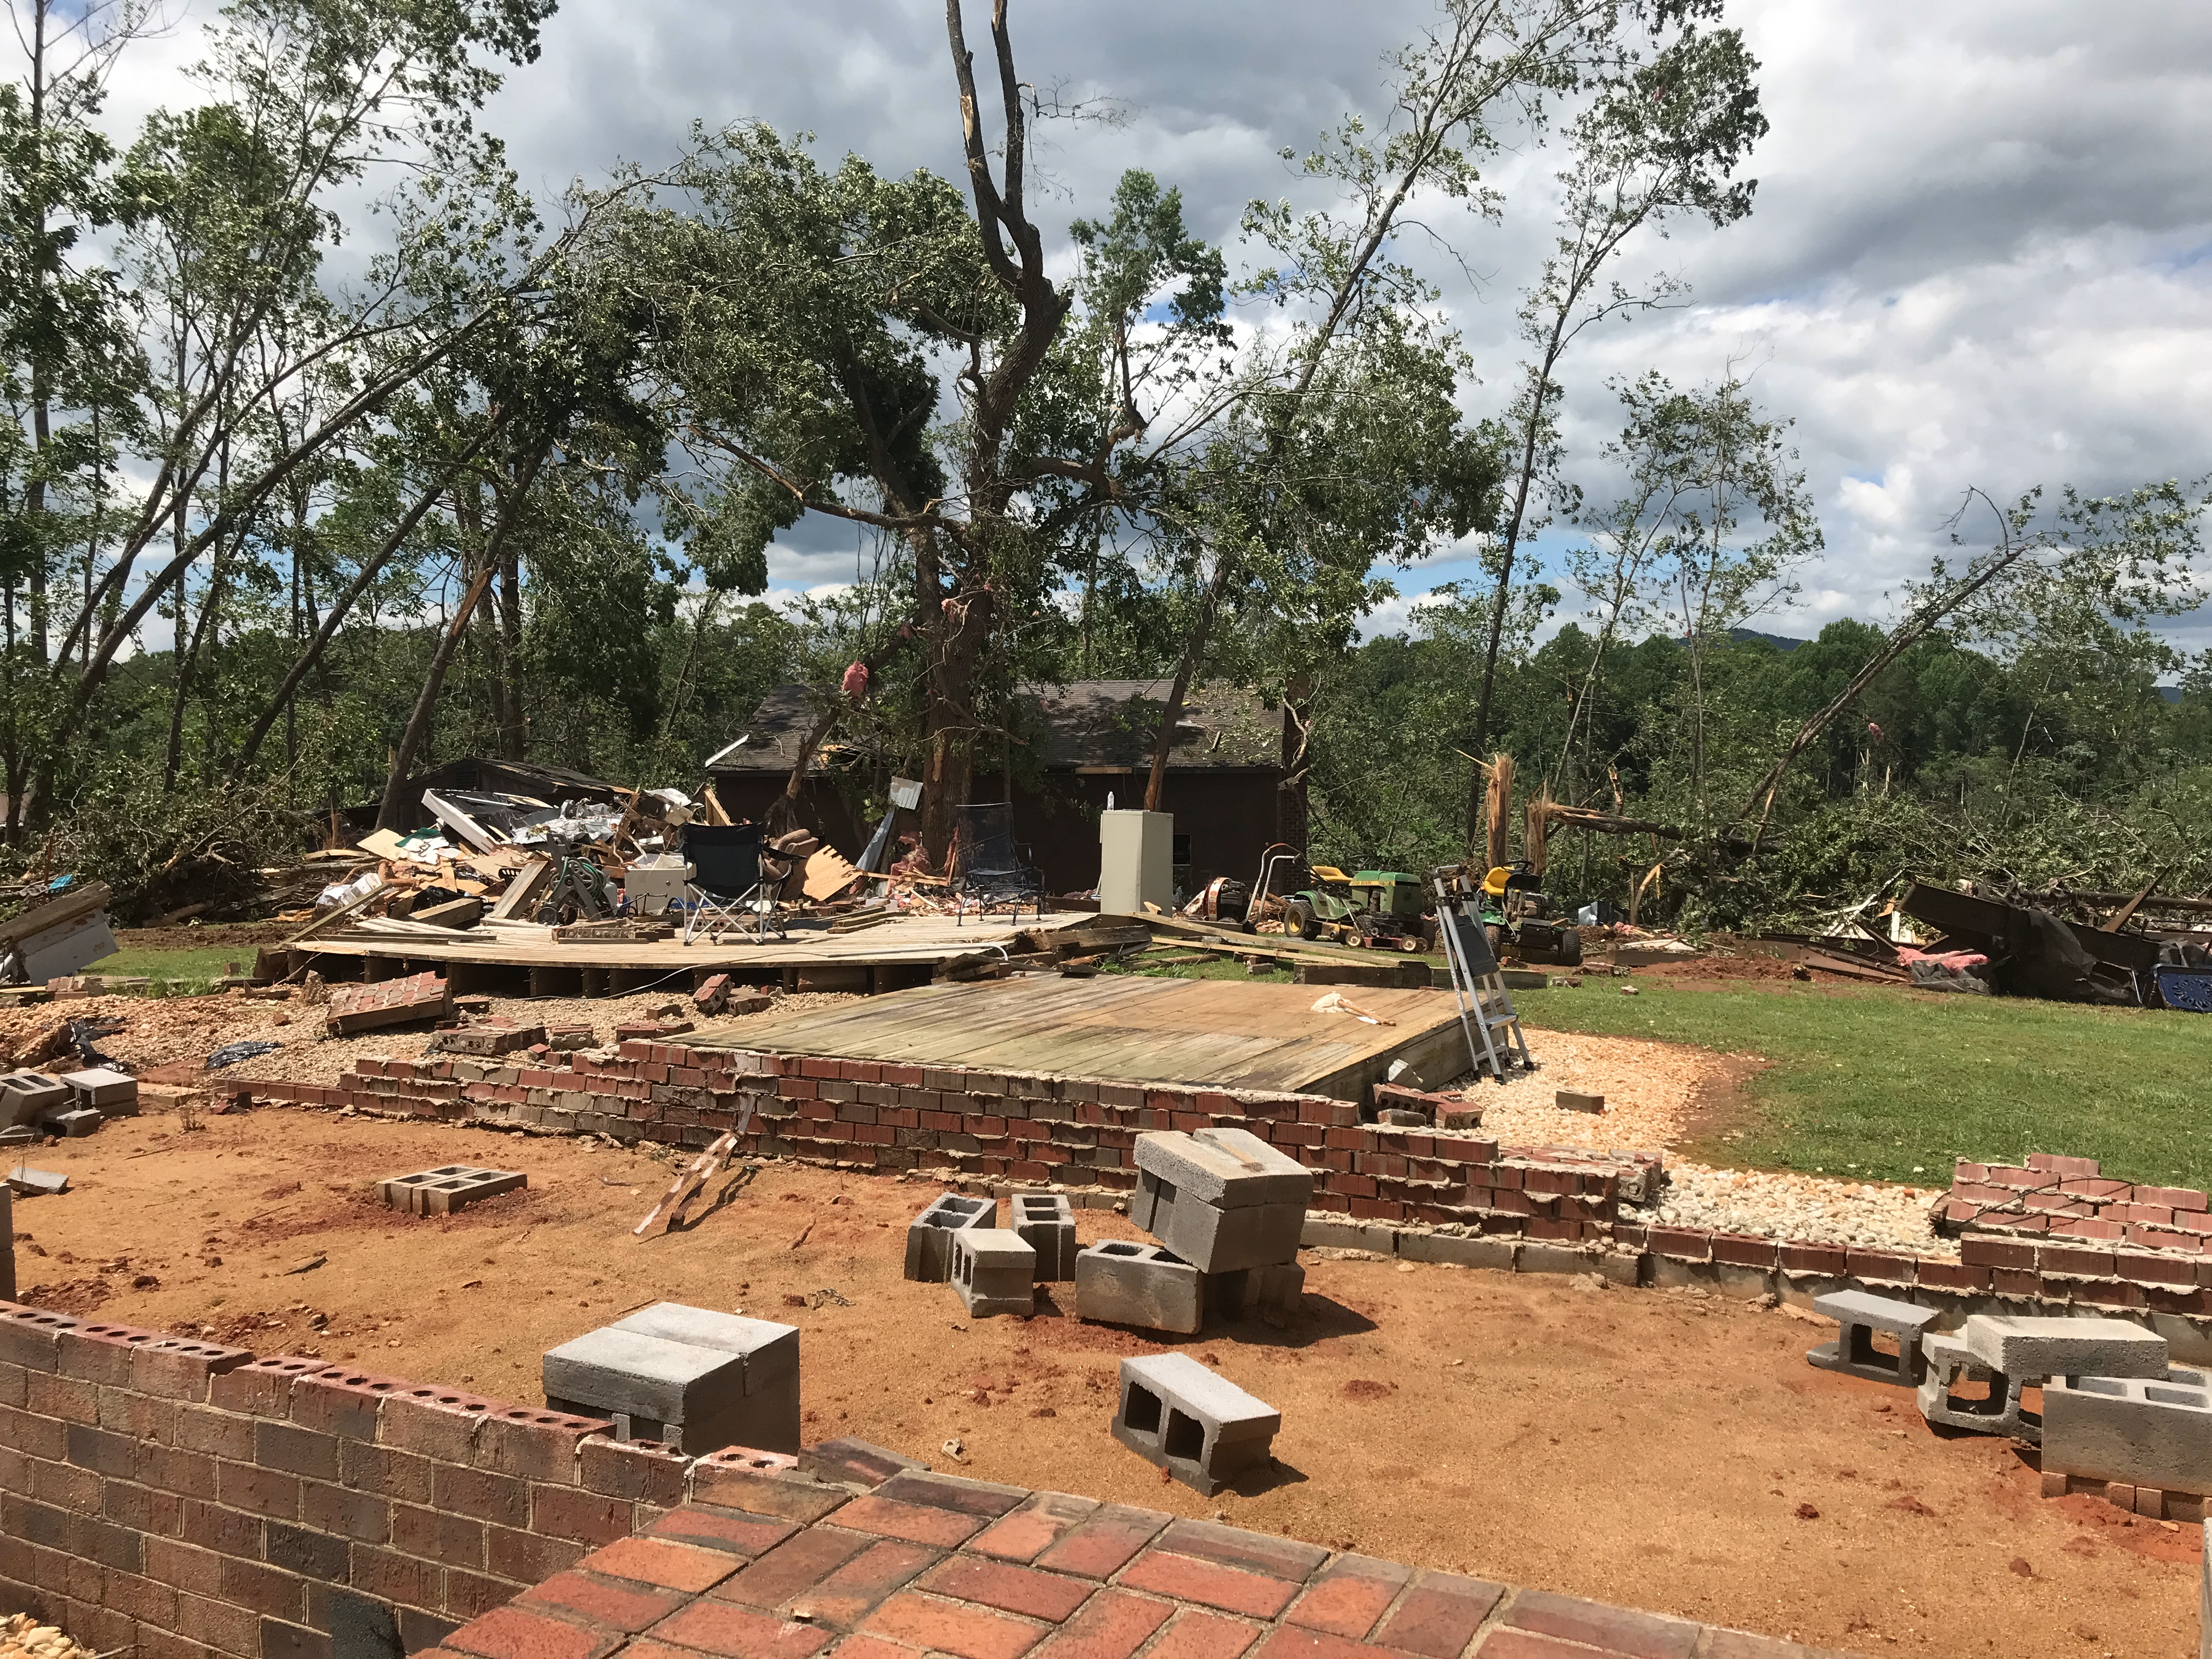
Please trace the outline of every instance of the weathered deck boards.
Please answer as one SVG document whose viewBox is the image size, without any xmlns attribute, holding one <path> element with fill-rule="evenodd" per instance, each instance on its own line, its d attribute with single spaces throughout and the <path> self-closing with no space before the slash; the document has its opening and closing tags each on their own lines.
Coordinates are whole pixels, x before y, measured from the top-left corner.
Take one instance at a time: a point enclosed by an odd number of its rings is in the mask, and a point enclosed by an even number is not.
<svg viewBox="0 0 2212 1659">
<path fill-rule="evenodd" d="M 1312 1012 L 1322 992 L 1310 987 L 1102 975 L 1093 979 L 1039 977 L 927 987 L 777 1019 L 709 1027 L 685 1039 L 693 1046 L 736 1048 L 1034 1074 L 1297 1091 L 1358 1100 L 1398 1057 L 1437 1085 L 1467 1070 L 1466 1043 L 1450 994 L 1431 990 L 1359 989 L 1352 1000 L 1395 1025 L 1371 1026 L 1345 1014 Z"/>
<path fill-rule="evenodd" d="M 332 959 L 358 959 L 368 978 L 427 969 L 450 969 L 471 988 L 497 989 L 501 981 L 528 976 L 532 994 L 601 994 L 651 980 L 672 982 L 688 973 L 695 981 L 718 972 L 754 983 L 780 980 L 789 988 L 888 990 L 926 981 L 938 963 L 988 947 L 1011 948 L 1016 932 L 1096 924 L 1095 915 L 1049 913 L 1041 922 L 1032 914 L 1018 925 L 999 916 L 987 923 L 931 915 L 908 915 L 848 933 L 832 933 L 825 923 L 793 924 L 788 938 L 757 942 L 727 934 L 719 945 L 702 938 L 687 946 L 681 941 L 556 943 L 550 927 L 502 922 L 453 932 L 427 926 L 377 923 L 303 941 L 289 951 L 294 969 L 308 962 L 332 977 Z"/>
</svg>

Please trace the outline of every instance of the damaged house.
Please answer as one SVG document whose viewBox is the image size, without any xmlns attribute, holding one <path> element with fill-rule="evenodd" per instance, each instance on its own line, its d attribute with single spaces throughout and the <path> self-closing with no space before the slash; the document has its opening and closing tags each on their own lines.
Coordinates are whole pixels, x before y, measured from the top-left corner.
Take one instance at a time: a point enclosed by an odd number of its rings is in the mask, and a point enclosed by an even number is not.
<svg viewBox="0 0 2212 1659">
<path fill-rule="evenodd" d="M 1010 739 L 981 744 L 970 795 L 976 801 L 1012 799 L 1015 839 L 1028 847 L 1049 893 L 1074 893 L 1091 889 L 1099 878 L 1098 815 L 1111 798 L 1117 808 L 1140 806 L 1169 683 L 1164 680 L 1088 680 L 1018 689 L 1018 717 Z M 1220 875 L 1253 880 L 1266 848 L 1279 842 L 1303 850 L 1305 836 L 1304 793 L 1285 763 L 1296 751 L 1296 733 L 1281 708 L 1272 708 L 1254 691 L 1206 685 L 1189 695 L 1168 762 L 1160 809 L 1174 816 L 1176 883 L 1188 892 Z M 704 763 L 720 805 L 734 818 L 762 818 L 784 788 L 818 713 L 807 686 L 781 686 L 760 704 L 741 735 Z M 894 770 L 890 758 L 834 736 L 811 761 L 799 803 L 799 818 L 835 846 L 856 852 L 866 843 Z"/>
</svg>

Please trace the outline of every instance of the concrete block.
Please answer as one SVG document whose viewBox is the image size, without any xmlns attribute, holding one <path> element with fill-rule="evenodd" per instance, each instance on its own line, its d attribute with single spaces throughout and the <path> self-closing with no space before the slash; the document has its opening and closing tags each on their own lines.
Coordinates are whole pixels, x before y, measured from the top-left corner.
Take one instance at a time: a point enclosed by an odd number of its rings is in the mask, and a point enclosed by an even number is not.
<svg viewBox="0 0 2212 1659">
<path fill-rule="evenodd" d="M 1278 1328 L 1285 1327 L 1297 1310 L 1303 1296 L 1306 1270 L 1294 1261 L 1204 1276 L 1203 1302 L 1206 1317 L 1229 1319 L 1254 1317 Z"/>
<path fill-rule="evenodd" d="M 1460 1236 L 1407 1230 L 1396 1235 L 1397 1255 L 1415 1261 L 1445 1263 L 1507 1272 L 1514 1271 L 1522 1245 L 1518 1240 L 1504 1236 Z"/>
<path fill-rule="evenodd" d="M 969 1314 L 977 1318 L 1011 1314 L 1026 1316 L 1033 1312 L 1036 1255 L 1032 1247 L 1012 1230 L 966 1228 L 950 1233 L 953 1251 L 952 1285 Z"/>
<path fill-rule="evenodd" d="M 994 1200 L 947 1193 L 936 1199 L 910 1224 L 906 1238 L 904 1279 L 915 1282 L 943 1283 L 950 1281 L 952 1271 L 951 1233 L 963 1229 L 994 1227 L 997 1219 Z"/>
<path fill-rule="evenodd" d="M 527 1187 L 526 1174 L 451 1164 L 412 1175 L 387 1178 L 379 1182 L 379 1192 L 386 1206 L 417 1215 L 450 1214 L 492 1196 Z"/>
<path fill-rule="evenodd" d="M 2023 1381 L 1993 1370 L 1976 1357 L 1961 1337 L 1930 1331 L 1921 1338 L 1924 1370 L 1916 1396 L 1920 1413 L 1928 1422 L 2037 1443 L 2040 1439 L 2039 1421 L 2031 1421 L 2021 1405 Z M 1978 1400 L 1956 1392 L 1961 1383 L 1977 1381 L 1986 1383 L 1985 1395 Z"/>
<path fill-rule="evenodd" d="M 2205 1497 L 2212 1494 L 2212 1391 L 2141 1377 L 2053 1376 L 2043 1387 L 2043 1470 Z"/>
<path fill-rule="evenodd" d="M 1200 1270 L 1159 1247 L 1121 1241 L 1103 1241 L 1078 1253 L 1075 1275 L 1077 1317 L 1086 1322 L 1114 1323 L 1194 1335 L 1203 1327 L 1204 1284 Z"/>
<path fill-rule="evenodd" d="M 1808 1361 L 1815 1366 L 1876 1382 L 1917 1389 L 1923 1364 L 1921 1338 L 1941 1316 L 1938 1311 L 1848 1289 L 1814 1298 L 1814 1311 L 1839 1323 L 1838 1340 L 1808 1352 Z M 1898 1350 L 1893 1356 L 1878 1350 L 1872 1339 L 1877 1331 L 1895 1338 Z"/>
<path fill-rule="evenodd" d="M 1034 1249 L 1036 1259 L 1036 1279 L 1039 1282 L 1066 1282 L 1073 1279 L 1078 1248 L 1073 1208 L 1065 1194 L 1018 1194 L 1012 1196 L 1012 1231 Z"/>
<path fill-rule="evenodd" d="M 1314 1175 L 1307 1168 L 1249 1132 L 1232 1128 L 1207 1128 L 1187 1134 L 1178 1132 L 1148 1132 L 1136 1136 L 1136 1167 L 1204 1204 L 1223 1210 L 1294 1203 L 1303 1211 L 1311 1198 Z"/>
<path fill-rule="evenodd" d="M 20 1071 L 0 1077 L 0 1126 L 35 1123 L 46 1112 L 65 1107 L 69 1096 L 67 1086 L 54 1078 L 33 1071 Z"/>
<path fill-rule="evenodd" d="M 550 1351 L 543 1358 L 544 1388 L 549 1408 L 612 1418 L 619 1438 L 661 1441 L 686 1456 L 698 1456 L 732 1443 L 784 1453 L 798 1449 L 800 1431 L 799 1331 L 793 1327 L 663 1302 Z"/>
<path fill-rule="evenodd" d="M 1555 1105 L 1559 1109 L 1601 1114 L 1604 1110 L 1605 1098 L 1603 1095 L 1569 1090 L 1555 1091 Z"/>
<path fill-rule="evenodd" d="M 68 1191 L 69 1178 L 66 1173 L 42 1170 L 16 1165 L 7 1176 L 7 1184 L 14 1192 L 27 1195 L 55 1195 Z"/>
<path fill-rule="evenodd" d="M 108 1116 L 135 1115 L 138 1103 L 138 1081 L 134 1076 L 108 1068 L 98 1067 L 60 1075 L 58 1081 L 67 1088 L 74 1106 L 94 1109 Z"/>
<path fill-rule="evenodd" d="M 1138 1188 L 1131 1197 L 1131 1220 L 1177 1256 L 1210 1274 L 1291 1260 L 1298 1249 L 1305 1224 L 1304 1199 L 1288 1203 L 1222 1208 L 1198 1198 L 1154 1172 L 1140 1170 Z"/>
<path fill-rule="evenodd" d="M 1398 1230 L 1382 1224 L 1356 1221 L 1330 1213 L 1308 1211 L 1302 1224 L 1299 1240 L 1301 1248 L 1338 1248 L 1367 1249 L 1385 1256 L 1395 1254 L 1399 1249 Z"/>
<path fill-rule="evenodd" d="M 1117 1440 L 1205 1496 L 1212 1496 L 1240 1474 L 1271 1462 L 1271 1443 L 1281 1423 L 1280 1413 L 1186 1354 L 1170 1353 L 1121 1361 L 1120 1404 L 1109 1430 Z"/>
<path fill-rule="evenodd" d="M 95 1133 L 104 1121 L 102 1114 L 95 1109 L 84 1107 L 70 1107 L 62 1110 L 49 1112 L 43 1120 L 44 1126 L 51 1133 L 67 1138 L 81 1138 Z"/>
<path fill-rule="evenodd" d="M 2030 1382 L 2050 1376 L 2094 1376 L 2165 1379 L 2171 1359 L 2166 1339 L 2125 1320 L 2090 1317 L 2021 1317 L 1975 1315 L 1966 1320 L 1960 1334 L 1977 1360 L 1985 1368 Z"/>
</svg>

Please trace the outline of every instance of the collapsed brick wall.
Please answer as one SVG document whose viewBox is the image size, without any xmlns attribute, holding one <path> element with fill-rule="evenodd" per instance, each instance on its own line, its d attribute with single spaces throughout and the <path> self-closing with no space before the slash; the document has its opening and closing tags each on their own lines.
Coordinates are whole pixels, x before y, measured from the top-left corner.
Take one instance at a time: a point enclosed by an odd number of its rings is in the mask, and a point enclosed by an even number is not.
<svg viewBox="0 0 2212 1659">
<path fill-rule="evenodd" d="M 2024 1165 L 1988 1164 L 1960 1158 L 1954 1168 L 1954 1183 L 1941 1206 L 1945 1220 L 1966 1231 L 2125 1245 L 2131 1249 L 2176 1251 L 2189 1255 L 2212 1253 L 2212 1218 L 2205 1191 L 2106 1179 L 2097 1159 L 2038 1153 L 2028 1156 Z"/>
<path fill-rule="evenodd" d="M 690 1461 L 653 1445 L 611 1441 L 606 1424 L 289 1356 L 271 1357 L 0 1301 L 0 1600 L 62 1626 L 95 1651 L 135 1649 L 136 1659 L 334 1659 L 333 1631 L 350 1630 L 349 1652 L 375 1651 L 379 1637 L 414 1651 L 689 1500 L 711 1502 L 757 1455 L 734 1449 Z"/>
<path fill-rule="evenodd" d="M 1652 1163 L 1576 1149 L 1506 1146 L 1479 1134 L 1363 1125 L 1353 1104 L 1313 1095 L 1127 1084 L 720 1049 L 631 1040 L 614 1050 L 526 1056 L 519 1063 L 438 1057 L 416 1061 L 367 1057 L 334 1086 L 251 1080 L 231 1085 L 233 1098 L 366 1110 L 555 1133 L 598 1133 L 700 1147 L 745 1121 L 741 1151 L 872 1172 L 933 1171 L 951 1179 L 1051 1186 L 1110 1200 L 1135 1188 L 1134 1138 L 1142 1131 L 1227 1127 L 1246 1129 L 1308 1165 L 1316 1176 L 1312 1207 L 1379 1221 L 1410 1222 L 1558 1241 L 1601 1243 L 1612 1237 L 1624 1173 L 1640 1178 Z"/>
</svg>

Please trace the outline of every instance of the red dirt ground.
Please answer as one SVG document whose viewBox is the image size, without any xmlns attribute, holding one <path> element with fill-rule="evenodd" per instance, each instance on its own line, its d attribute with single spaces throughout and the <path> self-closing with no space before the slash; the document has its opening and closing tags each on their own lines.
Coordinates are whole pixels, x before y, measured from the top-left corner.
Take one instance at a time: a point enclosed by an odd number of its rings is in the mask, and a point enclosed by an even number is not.
<svg viewBox="0 0 2212 1659">
<path fill-rule="evenodd" d="M 1931 1434 L 1904 1393 L 1809 1369 L 1802 1356 L 1820 1334 L 1796 1316 L 1692 1294 L 1583 1288 L 1571 1279 L 1309 1256 L 1308 1297 L 1290 1330 L 1239 1323 L 1182 1345 L 1285 1412 L 1276 1475 L 1206 1501 L 1115 1445 L 1106 1434 L 1119 1357 L 1159 1348 L 1135 1334 L 1067 1320 L 1068 1287 L 1036 1320 L 968 1320 L 949 1288 L 900 1279 L 903 1226 L 936 1188 L 778 1164 L 714 1184 L 727 1199 L 679 1235 L 640 1241 L 629 1234 L 672 1173 L 645 1155 L 461 1128 L 265 1109 L 183 1133 L 167 1115 L 113 1121 L 94 1137 L 34 1152 L 32 1162 L 70 1171 L 72 1193 L 17 1203 L 19 1277 L 27 1299 L 156 1328 L 205 1332 L 264 1352 L 307 1352 L 515 1400 L 535 1400 L 541 1352 L 656 1298 L 744 1311 L 802 1328 L 809 1437 L 854 1433 L 949 1468 L 942 1443 L 958 1437 L 972 1475 L 1138 1503 L 1389 1556 L 1863 1652 L 1942 1656 L 2177 1655 L 2195 1650 L 2198 1529 L 2130 1518 L 2086 1496 L 2044 1502 L 2033 1467 L 2005 1442 Z M 408 1219 L 377 1206 L 373 1181 L 456 1160 L 527 1170 L 532 1188 L 448 1219 Z M 1133 1236 L 1121 1217 L 1083 1211 L 1081 1237 Z"/>
</svg>

